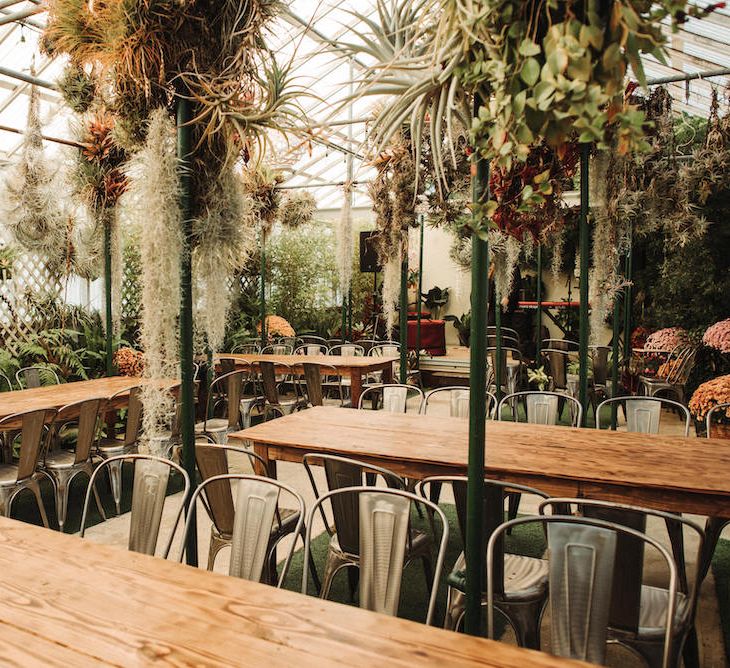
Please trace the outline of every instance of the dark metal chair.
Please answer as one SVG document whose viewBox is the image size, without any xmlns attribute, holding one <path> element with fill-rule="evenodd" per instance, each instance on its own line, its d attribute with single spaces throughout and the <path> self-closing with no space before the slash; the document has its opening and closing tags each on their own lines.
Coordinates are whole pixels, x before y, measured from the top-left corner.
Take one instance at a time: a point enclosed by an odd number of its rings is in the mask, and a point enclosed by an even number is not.
<svg viewBox="0 0 730 668">
<path fill-rule="evenodd" d="M 20 444 L 17 456 L 17 463 L 0 463 L 0 515 L 9 517 L 14 500 L 21 491 L 29 489 L 34 495 L 44 527 L 49 528 L 48 521 L 40 490 L 38 465 L 40 460 L 46 436 L 49 432 L 46 428 L 53 420 L 57 412 L 56 409 L 40 409 L 10 415 L 0 420 L 0 437 L 7 462 L 14 462 L 13 450 L 15 442 L 20 438 Z"/>
<path fill-rule="evenodd" d="M 323 406 L 325 399 L 325 390 L 336 390 L 339 401 L 342 407 L 351 405 L 349 401 L 345 401 L 345 392 L 342 378 L 337 368 L 331 365 L 315 363 L 303 363 L 304 375 L 307 391 L 307 398 L 310 406 Z M 323 374 L 327 379 L 323 382 Z"/>
<path fill-rule="evenodd" d="M 8 377 L 1 373 L 0 374 L 0 392 L 12 391 L 13 389 L 12 383 Z"/>
<path fill-rule="evenodd" d="M 263 394 L 265 399 L 264 410 L 264 419 L 268 420 L 271 415 L 280 416 L 288 415 L 306 406 L 299 383 L 299 379 L 290 366 L 282 363 L 275 363 L 267 361 L 260 361 L 258 365 L 260 369 Z M 284 387 L 287 383 L 292 386 L 293 396 L 285 397 L 280 394 L 280 387 Z M 285 369 L 280 382 L 277 378 L 276 368 Z"/>
<path fill-rule="evenodd" d="M 51 368 L 44 366 L 31 366 L 22 368 L 16 372 L 15 376 L 18 387 L 27 389 L 40 387 L 46 385 L 56 385 L 60 384 L 60 380 L 58 374 Z"/>
<path fill-rule="evenodd" d="M 397 615 L 401 594 L 402 570 L 415 558 L 430 559 L 430 544 L 436 540 L 425 534 L 415 535 L 410 525 L 411 506 L 422 507 L 432 516 L 438 515 L 443 528 L 434 569 L 427 577 L 430 594 L 425 620 L 426 624 L 432 624 L 436 603 L 436 596 L 449 534 L 448 522 L 444 513 L 437 505 L 402 489 L 365 486 L 334 488 L 318 498 L 308 513 L 305 547 L 305 553 L 309 552 L 311 544 L 311 529 L 315 512 L 323 512 L 323 503 L 329 502 L 334 514 L 341 513 L 349 517 L 347 525 L 338 524 L 337 547 L 342 557 L 337 569 L 347 566 L 357 568 L 359 573 L 359 607 L 386 614 Z M 325 598 L 332 572 L 330 567 L 323 580 L 322 597 Z M 418 542 L 428 546 L 428 557 L 415 547 Z M 303 570 L 302 593 L 307 594 L 307 573 Z"/>
<path fill-rule="evenodd" d="M 240 428 L 241 404 L 244 383 L 248 377 L 249 372 L 245 370 L 235 370 L 221 375 L 214 379 L 209 388 L 205 419 L 195 425 L 195 434 L 205 434 L 211 436 L 218 443 L 223 444 L 227 442 L 228 434 Z"/>
</svg>

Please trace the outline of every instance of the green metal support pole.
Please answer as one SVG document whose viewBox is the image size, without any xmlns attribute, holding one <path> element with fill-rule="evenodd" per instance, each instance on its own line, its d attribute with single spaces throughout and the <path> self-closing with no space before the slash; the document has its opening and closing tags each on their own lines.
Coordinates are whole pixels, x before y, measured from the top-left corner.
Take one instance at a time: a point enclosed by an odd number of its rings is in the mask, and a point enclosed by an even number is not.
<svg viewBox="0 0 730 668">
<path fill-rule="evenodd" d="M 629 238 L 628 249 L 625 258 L 625 274 L 626 285 L 624 297 L 624 364 L 627 371 L 629 366 L 632 352 L 631 347 L 632 314 L 633 306 L 633 287 L 632 283 L 633 277 L 633 229 L 631 228 L 629 232 Z"/>
<path fill-rule="evenodd" d="M 346 334 L 347 322 L 347 308 L 348 300 L 347 296 L 343 293 L 341 308 L 341 342 L 344 344 L 347 338 Z"/>
<path fill-rule="evenodd" d="M 104 211 L 102 215 L 104 216 L 104 266 L 105 312 L 106 376 L 112 376 L 114 372 L 113 365 L 113 316 L 112 293 L 112 264 L 111 241 L 111 227 L 108 218 L 108 212 Z"/>
<path fill-rule="evenodd" d="M 196 479 L 194 394 L 192 265 L 191 261 L 193 228 L 192 207 L 192 130 L 189 124 L 192 118 L 191 102 L 183 97 L 177 97 L 177 155 L 180 165 L 181 209 L 183 229 L 183 249 L 180 272 L 180 286 L 181 298 L 180 315 L 181 397 L 182 406 L 181 415 L 181 426 L 183 464 L 193 484 Z M 190 532 L 186 544 L 186 560 L 189 565 L 197 566 L 197 535 L 195 517 L 195 507 L 189 506 L 189 500 L 186 500 L 187 512 L 193 514 Z"/>
<path fill-rule="evenodd" d="M 617 293 L 614 297 L 613 311 L 612 352 L 611 385 L 611 396 L 617 396 L 618 381 L 619 375 L 619 347 L 620 325 L 620 315 L 621 317 L 620 303 L 621 295 Z M 617 405 L 615 402 L 611 404 L 611 429 L 616 431 L 617 425 Z M 598 416 L 596 416 L 596 421 L 598 420 Z"/>
<path fill-rule="evenodd" d="M 352 341 L 353 337 L 352 332 L 352 317 L 353 313 L 352 304 L 352 296 L 353 294 L 352 287 L 350 287 L 348 297 L 348 340 Z"/>
<path fill-rule="evenodd" d="M 589 316 L 588 290 L 589 230 L 588 224 L 589 202 L 589 172 L 590 146 L 587 142 L 580 145 L 580 208 L 579 231 L 580 264 L 579 319 L 579 400 L 583 408 L 582 426 L 585 426 L 588 403 L 588 360 Z"/>
<path fill-rule="evenodd" d="M 261 336 L 261 348 L 265 347 L 267 344 L 266 319 L 266 297 L 265 292 L 266 282 L 265 278 L 266 272 L 266 234 L 262 229 L 260 237 L 260 314 Z"/>
<path fill-rule="evenodd" d="M 489 252 L 487 241 L 474 234 L 472 240 L 471 302 L 472 314 L 470 336 L 470 371 L 469 434 L 466 539 L 465 549 L 466 567 L 466 587 L 465 632 L 474 635 L 481 635 L 481 603 L 485 570 L 485 561 L 483 523 L 484 474 L 486 423 L 486 362 Z M 472 167 L 472 199 L 475 204 L 488 201 L 489 163 L 475 152 Z M 477 95 L 474 101 L 474 114 L 477 115 L 481 101 Z"/>
<path fill-rule="evenodd" d="M 538 243 L 537 250 L 536 290 L 536 299 L 537 303 L 536 316 L 536 328 L 537 332 L 536 337 L 536 362 L 539 362 L 541 353 L 542 333 L 542 245 Z"/>
<path fill-rule="evenodd" d="M 407 338 L 408 289 L 407 287 L 408 275 L 408 266 L 407 241 L 404 240 L 404 244 L 403 257 L 401 263 L 400 305 L 399 318 L 400 360 L 400 373 L 399 382 L 405 384 L 407 380 L 407 363 L 408 359 Z M 407 238 L 407 230 L 403 230 L 404 239 Z"/>
<path fill-rule="evenodd" d="M 495 290 L 494 300 L 495 306 L 495 352 L 494 359 L 496 362 L 494 371 L 495 385 L 495 395 L 498 403 L 502 397 L 501 387 L 507 381 L 502 376 L 503 366 L 501 362 L 503 345 L 502 336 L 502 307 L 501 303 L 502 295 L 497 294 Z"/>
<path fill-rule="evenodd" d="M 419 216 L 420 220 L 419 243 L 419 263 L 417 297 L 416 310 L 417 308 L 417 321 L 416 338 L 417 368 L 420 369 L 421 332 L 421 300 L 423 288 L 423 269 L 425 216 L 422 212 Z"/>
</svg>

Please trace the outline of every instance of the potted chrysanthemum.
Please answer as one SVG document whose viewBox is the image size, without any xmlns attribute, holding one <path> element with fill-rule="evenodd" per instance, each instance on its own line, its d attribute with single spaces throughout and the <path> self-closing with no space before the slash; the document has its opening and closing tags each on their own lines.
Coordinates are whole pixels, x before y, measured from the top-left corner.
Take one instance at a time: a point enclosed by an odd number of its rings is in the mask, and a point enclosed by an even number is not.
<svg viewBox="0 0 730 668">
<path fill-rule="evenodd" d="M 704 432 L 706 418 L 708 413 L 717 405 L 730 403 L 730 374 L 715 378 L 700 385 L 694 393 L 689 403 L 689 409 L 695 419 L 698 432 Z M 712 415 L 711 436 L 715 438 L 723 438 L 730 439 L 730 407 L 723 410 L 714 411 Z"/>
</svg>

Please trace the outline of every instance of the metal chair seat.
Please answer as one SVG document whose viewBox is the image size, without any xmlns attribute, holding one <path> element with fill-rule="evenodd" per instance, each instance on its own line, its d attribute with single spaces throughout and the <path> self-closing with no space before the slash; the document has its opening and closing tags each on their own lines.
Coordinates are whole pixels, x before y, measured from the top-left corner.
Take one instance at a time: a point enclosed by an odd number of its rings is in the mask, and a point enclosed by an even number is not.
<svg viewBox="0 0 730 668">
<path fill-rule="evenodd" d="M 663 638 L 667 619 L 667 608 L 669 600 L 669 591 L 665 588 L 643 585 L 641 591 L 641 597 L 639 617 L 639 625 L 637 637 L 641 639 L 648 638 Z M 677 591 L 674 620 L 675 628 L 680 628 L 690 612 L 689 600 L 685 594 Z"/>
<path fill-rule="evenodd" d="M 211 434 L 219 432 L 224 433 L 228 431 L 229 423 L 228 418 L 212 418 L 207 420 L 207 422 L 200 422 L 195 425 L 195 434 L 207 433 L 211 433 Z"/>
<path fill-rule="evenodd" d="M 75 461 L 75 454 L 73 451 L 63 450 L 57 450 L 50 452 L 46 455 L 45 460 L 44 467 L 48 469 L 64 469 L 73 468 Z"/>
<path fill-rule="evenodd" d="M 414 559 L 421 558 L 424 554 L 429 555 L 433 544 L 432 538 L 430 535 L 418 530 L 410 529 L 410 550 L 406 550 L 405 563 Z M 341 547 L 336 533 L 331 536 L 329 546 L 329 550 L 336 558 L 344 560 L 355 565 L 359 565 L 360 561 L 359 555 L 348 554 Z M 330 556 L 328 553 L 328 561 Z"/>
<path fill-rule="evenodd" d="M 135 443 L 131 445 L 127 444 L 121 439 L 109 439 L 105 438 L 100 440 L 97 449 L 100 454 L 104 459 L 122 454 L 137 452 L 137 444 Z"/>
<path fill-rule="evenodd" d="M 11 486 L 16 484 L 18 473 L 18 466 L 13 464 L 0 464 L 0 486 Z"/>
</svg>

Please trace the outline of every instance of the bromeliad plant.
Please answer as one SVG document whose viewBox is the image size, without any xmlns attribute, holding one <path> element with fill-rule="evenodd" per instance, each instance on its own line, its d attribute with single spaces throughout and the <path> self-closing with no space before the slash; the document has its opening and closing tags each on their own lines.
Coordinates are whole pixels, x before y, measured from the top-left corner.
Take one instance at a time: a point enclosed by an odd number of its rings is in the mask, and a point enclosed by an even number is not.
<svg viewBox="0 0 730 668">
<path fill-rule="evenodd" d="M 618 151 L 625 153 L 644 148 L 644 113 L 623 101 L 623 86 L 629 67 L 640 82 L 645 81 L 640 55 L 649 53 L 663 62 L 667 39 L 661 28 L 666 21 L 674 27 L 691 16 L 704 16 L 722 3 L 699 8 L 681 0 L 664 0 L 657 2 L 579 0 L 477 0 L 467 3 L 457 0 L 400 0 L 389 7 L 385 0 L 377 0 L 380 23 L 357 14 L 370 30 L 365 34 L 353 30 L 358 43 L 349 45 L 354 55 L 366 55 L 376 61 L 365 74 L 356 95 L 390 95 L 386 113 L 377 117 L 372 132 L 373 141 L 383 149 L 406 122 L 417 146 L 425 133 L 438 152 L 444 124 L 450 129 L 460 119 L 470 127 L 471 143 L 480 156 L 503 170 L 528 160 L 532 147 L 544 141 L 562 159 L 571 142 L 607 144 L 610 133 L 618 135 Z M 495 202 L 476 212 L 476 232 L 485 232 L 497 206 Z M 524 183 L 534 190 L 523 198 L 536 206 L 542 201 L 533 184 Z M 470 100 L 475 96 L 481 100 L 471 123 Z"/>
</svg>

